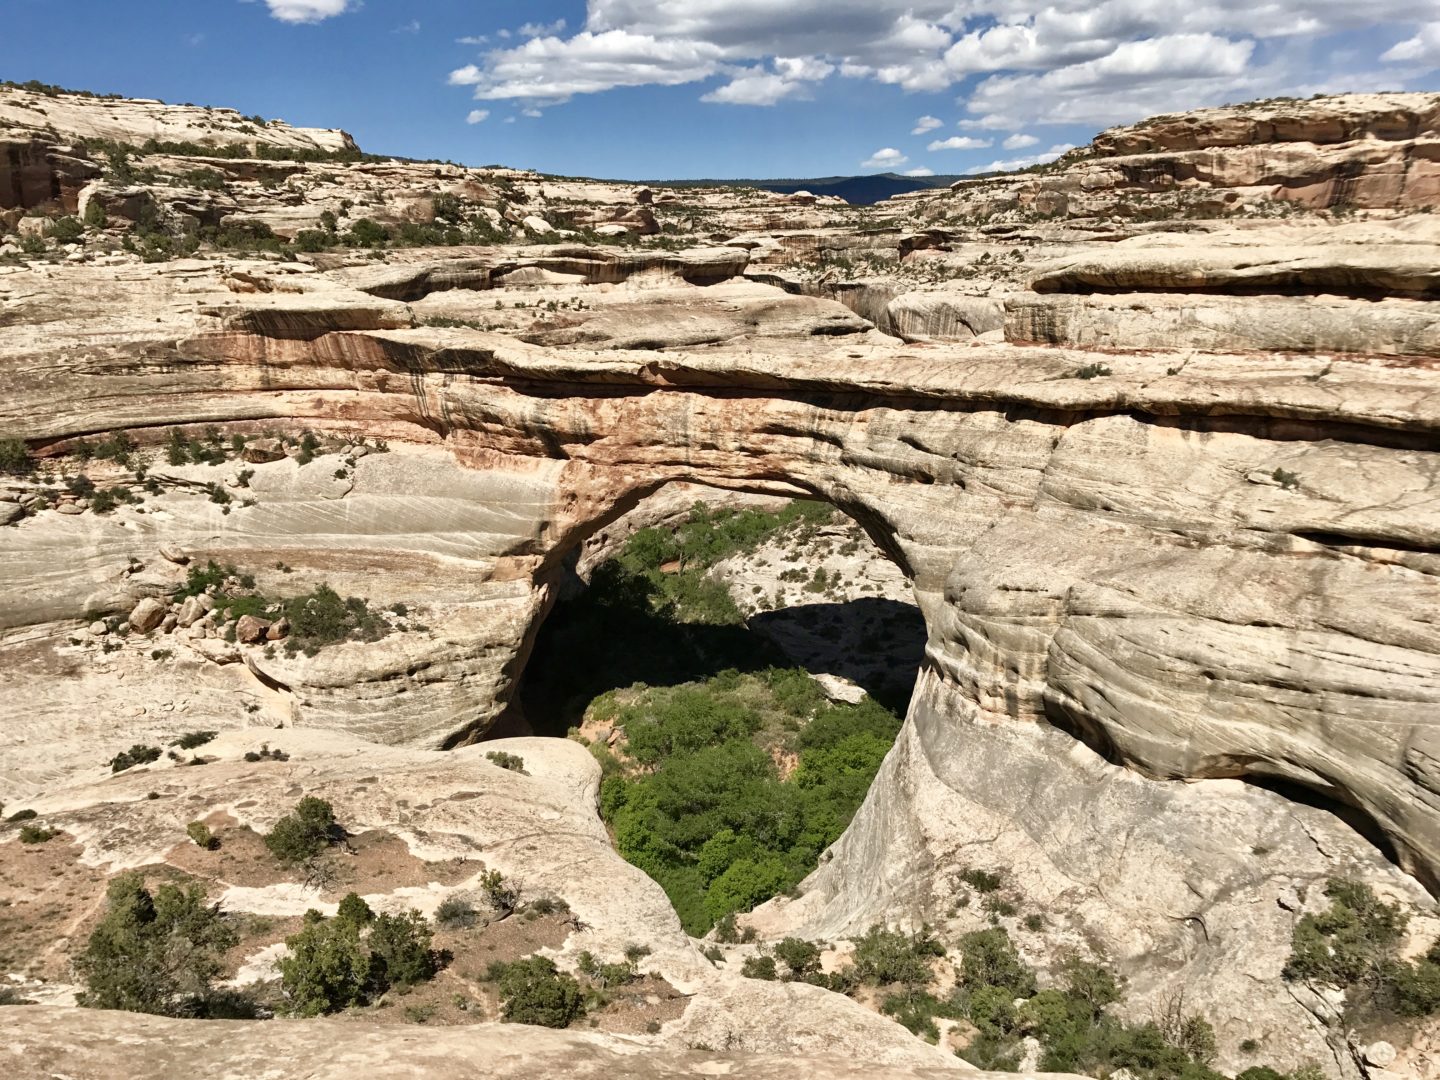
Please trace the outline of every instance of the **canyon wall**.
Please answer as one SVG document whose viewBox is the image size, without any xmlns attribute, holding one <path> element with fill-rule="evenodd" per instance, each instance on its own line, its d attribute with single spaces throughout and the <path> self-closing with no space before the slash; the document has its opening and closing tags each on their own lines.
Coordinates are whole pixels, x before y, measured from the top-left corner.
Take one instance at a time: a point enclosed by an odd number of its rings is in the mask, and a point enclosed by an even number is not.
<svg viewBox="0 0 1440 1080">
<path fill-rule="evenodd" d="M 1283 1062 L 1322 1057 L 1342 1076 L 1357 1069 L 1317 1021 L 1327 1003 L 1291 993 L 1278 979 L 1295 918 L 1321 904 L 1325 878 L 1350 873 L 1424 912 L 1440 882 L 1440 368 L 1440 226 L 1428 215 L 1158 223 L 1014 223 L 997 232 L 933 222 L 938 208 L 973 210 L 973 192 L 896 201 L 895 278 L 938 301 L 872 320 L 845 280 L 783 265 L 783 251 L 866 250 L 876 238 L 841 223 L 760 243 L 746 231 L 785 204 L 733 209 L 731 241 L 669 252 L 568 244 L 287 261 L 221 256 L 162 264 L 37 263 L 0 272 L 0 429 L 62 472 L 79 441 L 123 434 L 150 452 L 156 498 L 105 516 L 33 498 L 39 481 L 15 481 L 0 557 L 8 784 L 38 794 L 98 759 L 102 742 L 192 686 L 182 724 L 234 721 L 234 695 L 250 695 L 264 721 L 423 749 L 480 738 L 512 698 L 536 631 L 577 547 L 672 482 L 828 500 L 853 517 L 910 579 L 928 628 L 925 656 L 906 727 L 859 816 L 796 900 L 777 900 L 755 918 L 771 931 L 843 936 L 878 921 L 945 919 L 960 866 L 1004 864 L 1035 901 L 1062 913 L 1066 939 L 1112 954 L 1154 996 L 1185 989 L 1216 1021 L 1226 1062 L 1257 1029 Z M 209 558 L 250 570 L 269 593 L 317 582 L 422 612 L 424 629 L 294 657 L 177 630 L 200 674 L 148 677 L 125 649 L 95 657 L 76 643 L 77 628 L 176 590 L 187 563 Z M 165 440 L 205 428 L 261 440 L 316 431 L 330 441 L 312 461 L 283 452 L 217 466 L 164 464 Z M 1177 152 L 1179 123 L 1097 144 L 1096 156 Z M 1434 99 L 1393 105 L 1410 120 L 1393 135 L 1417 145 L 1435 134 Z M 1423 167 L 1385 205 L 1434 204 Z M 941 288 L 905 277 L 964 264 Z M 1389 133 L 1341 126 L 1347 145 Z"/>
</svg>

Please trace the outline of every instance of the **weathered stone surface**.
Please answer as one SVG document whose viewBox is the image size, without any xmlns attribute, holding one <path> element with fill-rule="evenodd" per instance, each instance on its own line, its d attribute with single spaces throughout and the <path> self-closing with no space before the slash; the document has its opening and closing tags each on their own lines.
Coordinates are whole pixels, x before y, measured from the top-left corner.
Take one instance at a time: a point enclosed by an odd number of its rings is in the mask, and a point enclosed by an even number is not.
<svg viewBox="0 0 1440 1080">
<path fill-rule="evenodd" d="M 129 616 L 129 622 L 130 628 L 140 633 L 148 633 L 160 625 L 166 616 L 168 609 L 166 604 L 153 597 L 147 597 L 139 602 L 132 610 Z"/>
<path fill-rule="evenodd" d="M 250 1080 L 261 1075 L 281 1080 L 349 1080 L 358 1073 L 380 1080 L 407 1080 L 418 1075 L 505 1080 L 549 1076 L 604 1080 L 619 1076 L 641 1080 L 665 1080 L 722 1075 L 740 1080 L 792 1080 L 798 1073 L 847 1080 L 941 1080 L 955 1075 L 953 1068 L 875 1064 L 821 1049 L 809 1054 L 757 1054 L 657 1048 L 648 1040 L 528 1027 L 495 1024 L 456 1028 L 424 1028 L 397 1025 L 366 1027 L 340 1021 L 207 1022 L 203 1041 L 193 1023 L 129 1014 L 77 1011 L 36 1006 L 2 1008 L 0 1015 L 14 1035 L 0 1049 L 0 1063 L 18 1080 L 63 1075 L 81 1080 L 181 1080 L 201 1074 L 214 1080 Z M 982 1080 L 1067 1080 L 1068 1074 L 970 1072 L 960 1074 Z"/>
<path fill-rule="evenodd" d="M 235 623 L 235 634 L 238 641 L 243 644 L 255 644 L 266 640 L 271 624 L 267 621 L 251 615 L 244 615 Z"/>
</svg>

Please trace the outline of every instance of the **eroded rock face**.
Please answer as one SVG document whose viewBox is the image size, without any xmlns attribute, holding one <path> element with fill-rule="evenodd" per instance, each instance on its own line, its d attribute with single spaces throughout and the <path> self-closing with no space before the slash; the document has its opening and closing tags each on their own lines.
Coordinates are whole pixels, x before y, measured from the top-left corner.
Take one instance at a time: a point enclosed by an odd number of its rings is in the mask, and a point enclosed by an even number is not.
<svg viewBox="0 0 1440 1080">
<path fill-rule="evenodd" d="M 520 1035 L 514 1026 L 493 1024 L 466 1028 L 364 1027 L 341 1021 L 207 1022 L 205 1030 L 214 1041 L 193 1040 L 194 1024 L 155 1017 L 31 1007 L 0 1009 L 0 1016 L 21 1035 L 0 1048 L 0 1059 L 13 1077 L 52 1075 L 170 1080 L 201 1074 L 220 1080 L 249 1080 L 257 1075 L 318 1080 L 344 1080 L 359 1071 L 378 1080 L 399 1080 L 417 1075 L 509 1077 L 561 1076 L 602 1079 L 621 1075 L 639 1080 L 666 1080 L 722 1074 L 746 1080 L 787 1080 L 800 1072 L 852 1080 L 939 1080 L 956 1074 L 952 1068 L 876 1064 L 829 1052 L 748 1055 L 732 1052 L 656 1048 L 639 1039 L 528 1027 Z M 1080 1080 L 1067 1074 L 962 1072 L 976 1080 Z"/>
<path fill-rule="evenodd" d="M 1437 230 L 1423 215 L 1143 222 L 1106 216 L 1146 183 L 1095 178 L 1116 163 L 1106 145 L 1070 169 L 901 201 L 876 211 L 895 228 L 859 231 L 831 205 L 802 206 L 763 236 L 771 201 L 721 211 L 732 241 L 675 251 L 562 244 L 391 252 L 388 264 L 333 254 L 298 263 L 208 257 L 155 266 L 30 265 L 0 276 L 1 428 L 59 467 L 79 437 L 125 432 L 149 455 L 160 493 L 102 516 L 44 481 L 19 481 L 0 553 L 0 682 L 7 694 L 3 776 L 19 793 L 57 797 L 134 735 L 263 722 L 424 751 L 483 734 L 511 699 L 536 632 L 583 546 L 667 486 L 686 482 L 768 496 L 816 495 L 847 511 L 906 576 L 925 620 L 925 659 L 906 727 L 860 815 L 798 900 L 755 916 L 771 933 L 845 934 L 876 921 L 948 920 L 961 865 L 1005 865 L 1032 903 L 1063 913 L 1064 928 L 1028 947 L 1040 962 L 1060 944 L 1105 947 L 1142 991 L 1136 1009 L 1183 986 L 1218 1026 L 1226 1065 L 1256 1024 L 1274 1038 L 1277 1065 L 1344 1061 L 1277 977 L 1293 925 L 1330 875 L 1353 874 L 1425 914 L 1434 908 L 1414 879 L 1440 886 L 1440 501 L 1435 496 L 1440 389 L 1434 346 Z M 248 570 L 266 595 L 294 595 L 319 584 L 421 612 L 412 629 L 307 655 L 226 640 L 211 615 L 180 608 L 167 661 L 100 621 L 95 645 L 69 639 L 98 614 L 118 619 L 145 597 L 173 595 L 188 571 L 159 554 L 171 548 Z M 1425 100 L 1392 102 L 1416 131 L 1383 119 L 1337 122 L 1324 154 L 1359 130 L 1418 156 L 1434 119 Z M 1237 194 L 1236 178 L 1194 175 L 1165 206 L 1277 206 L 1285 185 Z M 199 439 L 209 425 L 261 448 L 212 465 L 163 465 L 170 430 Z M 1399 866 L 1329 814 L 1248 782 L 1295 784 L 1360 814 Z M 595 194 L 595 221 L 637 196 L 613 185 L 549 186 L 555 198 Z M 399 165 L 365 165 L 345 183 L 419 182 Z M 1415 187 L 1383 197 L 1400 209 L 1429 198 L 1418 168 Z M 502 182 L 458 170 L 439 179 L 456 190 Z M 120 724 L 76 724 L 81 699 Z M 308 198 L 283 212 L 296 226 L 325 203 Z M 305 430 L 328 439 L 311 454 L 293 446 Z M 1175 143 L 1125 153 L 1190 153 Z"/>
</svg>

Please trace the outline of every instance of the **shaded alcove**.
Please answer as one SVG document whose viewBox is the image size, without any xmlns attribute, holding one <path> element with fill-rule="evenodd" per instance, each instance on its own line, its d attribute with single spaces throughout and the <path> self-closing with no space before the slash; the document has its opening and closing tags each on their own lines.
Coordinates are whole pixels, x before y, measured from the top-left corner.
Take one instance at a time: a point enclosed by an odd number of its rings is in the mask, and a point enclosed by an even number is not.
<svg viewBox="0 0 1440 1080">
<path fill-rule="evenodd" d="M 916 604 L 898 598 L 892 582 L 889 596 L 806 592 L 782 608 L 745 611 L 743 623 L 677 622 L 655 611 L 633 576 L 618 571 L 615 561 L 589 559 L 581 547 L 565 558 L 557 601 L 540 626 L 508 712 L 489 737 L 525 734 L 560 736 L 579 724 L 587 705 L 602 693 L 634 685 L 669 686 L 706 679 L 726 670 L 753 672 L 773 667 L 798 668 L 851 683 L 903 718 L 924 653 L 927 629 Z M 828 504 L 835 524 L 821 527 L 822 533 L 846 530 L 852 535 L 842 547 L 854 557 L 885 563 L 902 584 L 904 576 L 853 520 Z M 808 575 L 823 562 L 823 538 L 816 559 L 810 553 L 786 573 Z M 748 497 L 714 491 L 710 504 L 721 508 Z M 658 527 L 679 527 L 673 518 Z"/>
</svg>

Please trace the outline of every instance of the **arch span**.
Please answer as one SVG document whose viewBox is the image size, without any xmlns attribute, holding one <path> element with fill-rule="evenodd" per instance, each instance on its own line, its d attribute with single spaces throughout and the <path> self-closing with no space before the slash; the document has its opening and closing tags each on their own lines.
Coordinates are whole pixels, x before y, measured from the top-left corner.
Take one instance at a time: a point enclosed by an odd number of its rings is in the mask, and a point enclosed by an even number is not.
<svg viewBox="0 0 1440 1080">
<path fill-rule="evenodd" d="M 1367 811 L 1393 841 L 1402 863 L 1435 884 L 1440 853 L 1440 655 L 1432 614 L 1440 605 L 1440 510 L 1431 479 L 1437 414 L 1432 372 L 1292 357 L 1277 369 L 1234 357 L 1196 357 L 1175 375 L 1166 356 L 1118 356 L 1108 378 L 1063 379 L 1078 357 L 1063 349 L 998 346 L 914 351 L 792 342 L 783 357 L 740 348 L 681 353 L 553 351 L 466 329 L 354 330 L 268 336 L 248 327 L 201 335 L 158 351 L 148 341 L 87 362 L 86 395 L 56 393 L 61 380 L 18 374 L 3 422 L 43 446 L 102 429 L 160 436 L 175 421 L 306 425 L 387 437 L 396 453 L 365 459 L 345 492 L 310 474 L 278 476 L 247 513 L 198 523 L 217 549 L 344 548 L 336 573 L 430 594 L 467 595 L 445 647 L 384 653 L 358 695 L 353 664 L 268 672 L 281 684 L 305 683 L 313 719 L 391 740 L 435 743 L 495 715 L 514 686 L 523 647 L 546 608 L 567 549 L 671 480 L 824 498 L 855 518 L 910 578 L 927 624 L 927 709 L 939 729 L 974 723 L 1027 732 L 1057 715 L 1103 738 L 1116 758 L 1146 777 L 1197 779 L 1253 773 L 1326 788 Z M 32 594 L 44 552 L 11 560 L 10 598 Z M 396 688 L 422 691 L 395 718 Z M 161 410 L 149 389 L 156 378 L 169 389 Z M 81 606 L 63 587 L 51 607 Z M 364 312 L 341 311 L 345 325 L 364 324 Z M 12 599 L 14 622 L 35 613 Z"/>
</svg>

